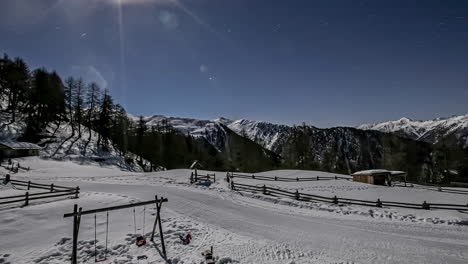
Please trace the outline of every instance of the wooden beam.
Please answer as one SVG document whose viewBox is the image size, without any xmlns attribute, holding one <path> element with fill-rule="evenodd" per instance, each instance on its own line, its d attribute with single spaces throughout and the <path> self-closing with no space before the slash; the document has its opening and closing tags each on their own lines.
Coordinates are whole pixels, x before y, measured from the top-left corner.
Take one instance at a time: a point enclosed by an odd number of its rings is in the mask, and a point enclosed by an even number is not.
<svg viewBox="0 0 468 264">
<path fill-rule="evenodd" d="M 166 202 L 169 200 L 166 198 L 161 198 L 163 199 L 156 200 L 152 200 L 143 202 L 127 204 L 123 205 L 116 206 L 96 209 L 84 211 L 81 212 L 80 215 L 84 215 L 110 211 L 122 209 L 129 208 L 146 205 L 161 202 Z M 78 213 L 75 212 L 71 213 L 64 214 L 64 218 L 75 216 Z"/>
</svg>

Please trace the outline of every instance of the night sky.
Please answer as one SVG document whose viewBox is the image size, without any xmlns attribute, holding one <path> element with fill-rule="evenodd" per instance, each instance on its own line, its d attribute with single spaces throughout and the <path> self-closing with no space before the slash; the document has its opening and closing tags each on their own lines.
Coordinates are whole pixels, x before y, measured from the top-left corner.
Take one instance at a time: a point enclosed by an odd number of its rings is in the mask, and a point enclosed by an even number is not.
<svg viewBox="0 0 468 264">
<path fill-rule="evenodd" d="M 404 116 L 415 119 L 428 119 L 468 113 L 468 1 L 383 1 L 243 0 L 0 0 L 0 52 L 24 58 L 32 69 L 43 66 L 50 70 L 56 70 L 62 77 L 75 76 L 96 82 L 103 88 L 108 88 L 117 102 L 125 106 L 129 113 L 140 115 L 162 114 L 172 116 L 212 119 L 221 116 L 234 119 L 242 118 L 288 124 L 298 124 L 302 122 L 321 127 L 359 124 L 397 119 Z"/>
</svg>

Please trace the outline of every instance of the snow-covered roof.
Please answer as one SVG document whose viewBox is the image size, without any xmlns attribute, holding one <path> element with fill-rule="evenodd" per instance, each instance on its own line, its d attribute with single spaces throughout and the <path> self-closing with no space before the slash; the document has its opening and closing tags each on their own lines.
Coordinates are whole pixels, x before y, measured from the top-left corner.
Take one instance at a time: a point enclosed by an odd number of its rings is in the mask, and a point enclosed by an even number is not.
<svg viewBox="0 0 468 264">
<path fill-rule="evenodd" d="M 32 149 L 37 150 L 41 149 L 41 147 L 35 144 L 27 142 L 21 142 L 10 140 L 0 140 L 0 145 L 1 145 L 5 146 L 11 149 L 19 150 L 24 149 Z"/>
<path fill-rule="evenodd" d="M 403 175 L 407 174 L 407 172 L 401 171 L 390 171 L 390 174 L 395 176 L 396 175 Z"/>
<path fill-rule="evenodd" d="M 356 172 L 351 175 L 368 175 L 385 174 L 390 174 L 391 172 L 387 170 L 381 169 L 374 169 L 370 170 L 365 170 Z"/>
<path fill-rule="evenodd" d="M 352 174 L 353 175 L 371 175 L 386 174 L 390 174 L 395 176 L 398 175 L 402 175 L 407 174 L 406 172 L 402 171 L 391 171 L 383 169 L 371 169 L 373 170 L 369 170 L 359 171 Z"/>
</svg>

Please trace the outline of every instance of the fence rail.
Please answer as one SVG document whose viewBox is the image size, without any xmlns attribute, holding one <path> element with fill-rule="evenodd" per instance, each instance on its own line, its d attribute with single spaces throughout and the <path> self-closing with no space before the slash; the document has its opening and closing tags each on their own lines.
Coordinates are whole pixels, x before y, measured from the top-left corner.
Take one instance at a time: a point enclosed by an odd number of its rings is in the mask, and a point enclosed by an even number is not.
<svg viewBox="0 0 468 264">
<path fill-rule="evenodd" d="M 231 179 L 230 184 L 231 190 L 238 191 L 244 191 L 256 193 L 260 193 L 267 195 L 277 196 L 290 198 L 301 201 L 318 202 L 323 202 L 337 204 L 347 204 L 377 207 L 397 207 L 415 209 L 423 209 L 428 210 L 433 209 L 456 210 L 468 211 L 468 204 L 464 205 L 460 204 L 452 204 L 430 203 L 425 201 L 420 204 L 415 203 L 395 202 L 382 200 L 378 199 L 374 201 L 346 198 L 336 196 L 332 197 L 323 196 L 305 193 L 301 193 L 297 190 L 294 192 L 263 185 L 263 186 L 234 183 Z"/>
<path fill-rule="evenodd" d="M 213 172 L 213 174 L 209 174 L 203 175 L 197 173 L 191 172 L 190 179 L 190 183 L 192 184 L 196 182 L 210 182 L 208 181 L 216 182 L 216 176 Z"/>
<path fill-rule="evenodd" d="M 31 200 L 36 200 L 52 198 L 56 197 L 69 196 L 73 196 L 73 198 L 79 198 L 80 188 L 78 187 L 72 188 L 74 187 L 59 186 L 52 184 L 48 185 L 46 184 L 34 183 L 30 181 L 13 180 L 8 177 L 1 180 L 5 183 L 10 183 L 14 186 L 19 186 L 26 187 L 26 189 L 20 189 L 23 190 L 27 190 L 26 194 L 3 197 L 0 197 L 0 205 L 16 203 L 20 202 L 24 202 L 23 206 L 27 206 Z M 42 189 L 49 190 L 46 192 L 32 193 L 28 192 L 32 189 Z"/>
<path fill-rule="evenodd" d="M 273 176 L 267 176 L 257 175 L 251 174 L 251 175 L 235 173 L 231 172 L 227 172 L 226 177 L 226 181 L 230 181 L 231 179 L 238 178 L 251 179 L 267 181 L 273 181 L 292 182 L 311 181 L 332 180 L 336 180 L 340 179 L 351 180 L 351 178 L 349 177 L 337 176 L 327 176 L 305 177 L 300 177 L 292 178 Z"/>
</svg>

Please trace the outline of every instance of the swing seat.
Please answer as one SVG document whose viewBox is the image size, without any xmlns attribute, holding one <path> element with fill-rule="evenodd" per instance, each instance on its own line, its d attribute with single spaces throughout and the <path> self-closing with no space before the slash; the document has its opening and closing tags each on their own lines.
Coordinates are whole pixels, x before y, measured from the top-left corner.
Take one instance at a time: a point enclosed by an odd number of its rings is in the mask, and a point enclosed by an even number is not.
<svg viewBox="0 0 468 264">
<path fill-rule="evenodd" d="M 146 243 L 146 241 L 144 237 L 142 236 L 138 236 L 136 240 L 136 245 L 139 247 L 144 246 Z"/>
</svg>

